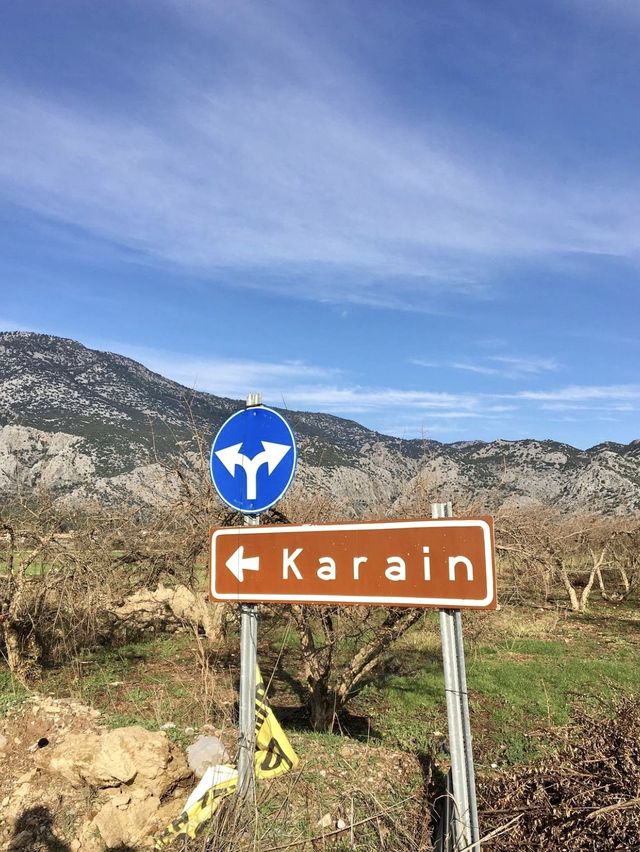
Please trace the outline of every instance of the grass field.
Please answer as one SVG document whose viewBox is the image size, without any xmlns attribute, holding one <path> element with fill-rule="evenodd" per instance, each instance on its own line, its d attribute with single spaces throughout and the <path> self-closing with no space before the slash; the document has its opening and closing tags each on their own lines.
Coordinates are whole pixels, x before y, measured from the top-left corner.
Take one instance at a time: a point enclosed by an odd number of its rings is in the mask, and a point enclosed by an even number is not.
<svg viewBox="0 0 640 852">
<path fill-rule="evenodd" d="M 584 616 L 569 615 L 562 610 L 505 609 L 496 613 L 463 615 L 467 672 L 476 755 L 480 766 L 512 764 L 531 759 L 552 745 L 562 727 L 570 723 L 572 704 L 605 701 L 615 694 L 640 694 L 640 613 L 634 604 L 609 605 L 601 603 Z M 239 652 L 238 637 L 231 637 L 227 647 L 203 660 L 202 649 L 189 634 L 160 636 L 117 648 L 96 648 L 64 667 L 46 671 L 40 689 L 91 704 L 115 720 L 137 720 L 151 727 L 174 721 L 177 728 L 198 727 L 208 721 L 222 728 L 232 723 Z M 421 752 L 436 752 L 447 731 L 439 633 L 437 613 L 429 613 L 391 652 L 383 667 L 351 700 L 341 728 L 342 734 L 394 749 Z M 300 711 L 301 675 L 297 641 L 293 633 L 275 629 L 271 615 L 260 630 L 258 658 L 266 678 L 271 680 L 271 702 L 303 738 L 305 725 Z M 24 692 L 3 672 L 3 702 L 17 701 Z"/>
<path fill-rule="evenodd" d="M 309 728 L 300 705 L 300 656 L 296 638 L 274 615 L 265 616 L 259 634 L 258 658 L 267 681 L 271 679 L 270 700 L 302 762 L 295 775 L 265 786 L 259 798 L 263 835 L 259 848 L 273 848 L 322 833 L 318 827 L 327 813 L 351 823 L 377 813 L 378 817 L 359 826 L 357 848 L 414 848 L 389 845 L 388 838 L 404 831 L 416 837 L 426 783 L 438 783 L 425 775 L 427 763 L 434 759 L 440 779 L 448 764 L 446 714 L 437 613 L 429 613 L 392 649 L 382 669 L 353 696 L 335 734 L 315 734 Z M 589 708 L 602 717 L 614 696 L 640 694 L 640 613 L 636 605 L 596 603 L 589 614 L 577 616 L 560 609 L 507 608 L 495 613 L 463 615 L 467 670 L 477 775 L 494 776 L 551 754 L 562 746 L 571 728 L 574 707 Z M 230 637 L 228 645 L 207 658 L 192 634 L 158 636 L 116 648 L 95 648 L 62 668 L 46 670 L 39 691 L 84 702 L 100 710 L 103 722 L 113 727 L 138 723 L 152 730 L 173 722 L 167 733 L 174 741 L 187 745 L 206 723 L 212 725 L 234 753 L 239 644 L 237 636 Z M 27 693 L 4 671 L 0 673 L 0 714 L 24 700 Z M 350 848 L 339 841 L 330 848 Z"/>
</svg>

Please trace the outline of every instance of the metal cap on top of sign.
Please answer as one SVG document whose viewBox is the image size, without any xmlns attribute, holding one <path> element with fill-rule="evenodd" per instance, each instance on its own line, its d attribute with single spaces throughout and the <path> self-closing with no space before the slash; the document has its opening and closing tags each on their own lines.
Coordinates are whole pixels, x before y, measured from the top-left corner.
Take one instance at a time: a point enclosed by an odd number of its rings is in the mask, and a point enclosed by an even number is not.
<svg viewBox="0 0 640 852">
<path fill-rule="evenodd" d="M 212 446 L 210 464 L 212 480 L 218 494 L 227 505 L 247 515 L 259 514 L 274 505 L 287 491 L 294 477 L 297 460 L 297 449 L 292 431 L 285 419 L 275 411 L 262 405 L 256 405 L 239 411 L 226 420 L 218 432 Z"/>
</svg>

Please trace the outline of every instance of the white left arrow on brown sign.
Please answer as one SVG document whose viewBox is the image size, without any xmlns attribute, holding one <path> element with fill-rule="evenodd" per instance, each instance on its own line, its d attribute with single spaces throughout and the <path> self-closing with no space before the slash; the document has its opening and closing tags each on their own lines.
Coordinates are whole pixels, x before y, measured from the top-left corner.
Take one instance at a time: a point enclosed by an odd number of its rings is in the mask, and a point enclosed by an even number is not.
<svg viewBox="0 0 640 852">
<path fill-rule="evenodd" d="M 244 557 L 244 546 L 240 546 L 229 558 L 226 562 L 226 566 L 239 582 L 243 582 L 244 576 L 244 571 L 258 571 L 260 566 L 260 560 L 258 556 L 252 557 Z"/>
</svg>

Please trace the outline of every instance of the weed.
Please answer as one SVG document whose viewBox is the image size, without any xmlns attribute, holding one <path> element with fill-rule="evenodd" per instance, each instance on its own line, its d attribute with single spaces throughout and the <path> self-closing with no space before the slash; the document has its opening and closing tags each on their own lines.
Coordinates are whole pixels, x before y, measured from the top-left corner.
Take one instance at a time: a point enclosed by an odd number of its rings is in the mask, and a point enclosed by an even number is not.
<svg viewBox="0 0 640 852">
<path fill-rule="evenodd" d="M 111 729 L 123 727 L 138 726 L 150 731 L 154 731 L 158 730 L 157 724 L 153 721 L 139 715 L 120 713 L 104 713 L 102 717 L 105 724 Z"/>
<path fill-rule="evenodd" d="M 25 701 L 30 692 L 18 681 L 11 674 L 8 670 L 0 671 L 0 717 L 4 717 L 11 708 L 20 704 Z"/>
</svg>

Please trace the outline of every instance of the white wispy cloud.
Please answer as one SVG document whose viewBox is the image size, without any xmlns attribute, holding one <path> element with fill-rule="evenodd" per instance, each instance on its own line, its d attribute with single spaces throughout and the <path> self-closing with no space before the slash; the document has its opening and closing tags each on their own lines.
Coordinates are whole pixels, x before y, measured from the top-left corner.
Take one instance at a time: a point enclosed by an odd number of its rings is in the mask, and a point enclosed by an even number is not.
<svg viewBox="0 0 640 852">
<path fill-rule="evenodd" d="M 556 389 L 531 391 L 527 390 L 518 392 L 516 396 L 521 399 L 545 402 L 578 403 L 586 403 L 602 401 L 640 401 L 640 384 L 625 384 L 621 385 L 573 385 Z"/>
<path fill-rule="evenodd" d="M 207 392 L 220 396 L 242 399 L 250 392 L 258 391 L 271 398 L 271 404 L 279 405 L 288 388 L 302 383 L 336 378 L 340 371 L 293 360 L 275 362 L 219 357 L 197 358 L 184 354 L 124 344 L 113 344 L 106 346 L 103 342 L 99 347 L 112 349 L 142 363 L 151 370 L 180 383 L 194 390 Z"/>
<path fill-rule="evenodd" d="M 233 286 L 261 287 L 301 298 L 436 309 L 443 294 L 431 286 L 429 303 L 418 298 L 436 280 L 446 293 L 481 296 L 491 291 L 489 274 L 497 262 L 518 257 L 573 252 L 636 255 L 640 210 L 638 186 L 611 173 L 590 178 L 520 161 L 501 137 L 478 139 L 468 128 L 427 122 L 419 125 L 385 114 L 379 96 L 354 58 L 318 35 L 310 38 L 301 13 L 287 4 L 277 12 L 258 3 L 228 4 L 168 4 L 194 32 L 202 25 L 225 41 L 225 72 L 195 61 L 140 69 L 146 82 L 144 109 L 121 111 L 23 88 L 5 80 L 0 90 L 0 190 L 7 200 L 137 252 L 141 260 L 174 264 L 223 279 L 225 270 L 234 270 Z"/>
<path fill-rule="evenodd" d="M 518 375 L 535 374 L 545 372 L 559 370 L 559 365 L 556 359 L 552 358 L 529 357 L 499 356 L 490 356 L 488 360 L 499 363 L 505 366 L 512 375 Z"/>
<path fill-rule="evenodd" d="M 464 361 L 441 362 L 427 361 L 419 359 L 412 359 L 411 364 L 428 368 L 446 368 L 470 372 L 475 374 L 513 379 L 559 369 L 559 363 L 552 358 L 502 356 L 489 356 L 483 359 Z M 491 366 L 486 363 L 488 360 L 501 366 Z"/>
<path fill-rule="evenodd" d="M 312 410 L 352 417 L 359 414 L 372 417 L 374 422 L 387 417 L 390 411 L 400 412 L 406 428 L 430 413 L 437 413 L 439 418 L 451 421 L 484 417 L 492 418 L 513 409 L 510 405 L 471 393 L 450 393 L 388 387 L 375 387 L 354 385 L 340 370 L 298 361 L 271 362 L 226 358 L 221 356 L 194 358 L 190 355 L 111 341 L 93 340 L 91 345 L 123 354 L 143 363 L 146 367 L 190 388 L 240 400 L 253 390 L 262 392 L 265 403 L 295 409 Z"/>
<path fill-rule="evenodd" d="M 409 359 L 409 363 L 419 367 L 430 368 L 438 368 L 441 366 L 441 362 L 436 361 L 432 360 L 428 360 L 417 358 Z"/>
<path fill-rule="evenodd" d="M 545 422 L 574 422 L 571 412 L 582 411 L 594 418 L 610 418 L 616 421 L 634 415 L 640 408 L 640 384 L 573 386 L 543 390 L 521 390 L 510 393 L 492 392 L 442 392 L 403 387 L 358 385 L 348 372 L 299 360 L 265 361 L 231 358 L 218 355 L 194 357 L 186 353 L 132 345 L 127 343 L 94 339 L 84 342 L 96 348 L 117 352 L 137 360 L 149 368 L 194 390 L 206 392 L 242 401 L 249 392 L 260 391 L 265 404 L 297 410 L 316 411 L 361 420 L 381 432 L 408 438 L 425 436 L 447 439 L 448 434 L 471 438 L 495 436 L 496 427 L 503 431 L 508 426 L 511 432 L 522 437 L 529 435 L 532 415 L 539 420 L 537 412 L 547 412 Z M 554 412 L 561 416 L 555 420 L 549 415 Z"/>
<path fill-rule="evenodd" d="M 504 372 L 496 368 L 486 366 L 471 362 L 453 362 L 446 366 L 448 366 L 454 369 L 466 371 L 482 375 L 494 376 L 499 375 Z"/>
<path fill-rule="evenodd" d="M 471 412 L 478 405 L 479 399 L 473 394 L 454 394 L 392 388 L 372 388 L 353 386 L 336 386 L 299 386 L 290 388 L 287 392 L 289 397 L 295 400 L 296 404 L 308 406 L 317 406 L 335 411 L 362 411 L 372 409 L 384 410 L 390 406 L 417 411 L 425 411 L 432 410 L 449 411 L 455 410 L 459 412 Z"/>
</svg>

